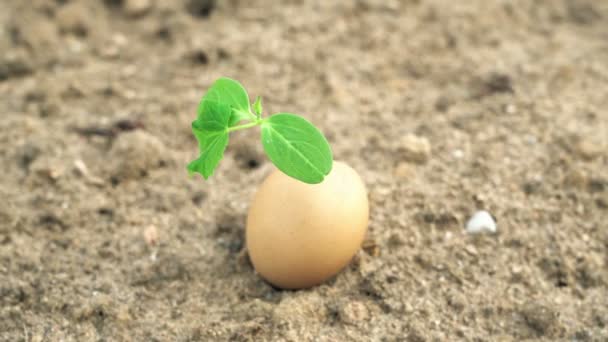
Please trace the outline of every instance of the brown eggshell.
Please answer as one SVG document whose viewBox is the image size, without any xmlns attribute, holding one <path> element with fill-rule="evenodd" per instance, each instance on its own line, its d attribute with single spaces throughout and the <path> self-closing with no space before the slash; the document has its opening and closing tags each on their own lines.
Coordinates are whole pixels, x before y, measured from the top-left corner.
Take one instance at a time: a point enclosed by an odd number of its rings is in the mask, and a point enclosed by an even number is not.
<svg viewBox="0 0 608 342">
<path fill-rule="evenodd" d="M 332 170 L 322 183 L 311 185 L 292 178 L 277 170 L 272 173 L 262 184 L 256 194 L 250 208 L 247 220 L 246 235 L 247 248 L 252 262 L 257 272 L 265 279 L 276 286 L 288 289 L 306 288 L 319 284 L 335 275 L 346 266 L 361 246 L 367 230 L 369 215 L 369 208 L 366 189 L 359 175 L 349 166 L 341 162 L 334 162 Z"/>
</svg>

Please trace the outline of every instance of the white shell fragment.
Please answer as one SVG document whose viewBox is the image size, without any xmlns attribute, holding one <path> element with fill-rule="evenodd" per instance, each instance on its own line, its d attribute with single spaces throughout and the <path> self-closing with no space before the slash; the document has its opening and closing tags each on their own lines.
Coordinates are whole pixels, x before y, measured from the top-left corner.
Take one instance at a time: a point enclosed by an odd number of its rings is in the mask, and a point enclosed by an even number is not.
<svg viewBox="0 0 608 342">
<path fill-rule="evenodd" d="M 490 213 L 482 210 L 483 211 L 477 211 L 468 221 L 466 225 L 466 231 L 473 234 L 477 233 L 488 232 L 495 233 L 497 229 L 496 223 L 494 219 Z"/>
</svg>

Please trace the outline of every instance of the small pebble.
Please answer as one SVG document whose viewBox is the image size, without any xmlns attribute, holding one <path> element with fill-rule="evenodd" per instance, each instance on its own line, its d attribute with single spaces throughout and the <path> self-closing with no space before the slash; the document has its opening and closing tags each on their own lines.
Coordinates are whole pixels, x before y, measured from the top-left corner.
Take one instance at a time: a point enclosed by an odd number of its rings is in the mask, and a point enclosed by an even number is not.
<svg viewBox="0 0 608 342">
<path fill-rule="evenodd" d="M 476 256 L 478 254 L 477 249 L 473 246 L 468 245 L 464 248 L 466 252 L 472 256 Z"/>
<path fill-rule="evenodd" d="M 374 239 L 368 238 L 370 239 L 365 240 L 362 245 L 362 249 L 369 255 L 375 257 L 376 257 L 380 255 L 380 249 L 377 243 Z"/>
<path fill-rule="evenodd" d="M 32 162 L 29 169 L 32 175 L 36 175 L 40 178 L 54 181 L 63 176 L 64 172 L 63 166 L 59 160 L 47 158 L 39 158 Z"/>
<path fill-rule="evenodd" d="M 129 16 L 134 17 L 142 16 L 148 12 L 151 8 L 153 4 L 151 0 L 128 0 L 123 3 L 125 13 Z"/>
<path fill-rule="evenodd" d="M 452 152 L 452 156 L 456 159 L 462 159 L 464 157 L 464 153 L 461 149 L 457 149 L 453 151 Z"/>
<path fill-rule="evenodd" d="M 118 33 L 116 34 L 114 34 L 111 38 L 112 43 L 119 47 L 123 47 L 128 46 L 129 42 L 127 37 L 125 35 Z"/>
<path fill-rule="evenodd" d="M 517 110 L 517 107 L 515 105 L 511 104 L 510 104 L 505 107 L 505 112 L 508 114 L 515 114 Z"/>
<path fill-rule="evenodd" d="M 159 240 L 158 231 L 156 227 L 157 226 L 151 225 L 144 229 L 143 234 L 144 240 L 148 246 L 153 247 L 157 245 Z"/>
<path fill-rule="evenodd" d="M 490 213 L 482 210 L 483 211 L 477 211 L 468 221 L 466 225 L 466 231 L 473 234 L 477 233 L 488 232 L 495 233 L 497 229 L 496 223 L 494 219 Z"/>
<path fill-rule="evenodd" d="M 393 171 L 394 176 L 399 179 L 402 180 L 410 179 L 411 178 L 415 175 L 415 171 L 414 167 L 410 164 L 406 162 L 400 162 L 395 168 Z"/>
<path fill-rule="evenodd" d="M 418 136 L 411 134 L 409 134 L 402 137 L 399 143 L 399 149 L 402 153 L 405 160 L 410 162 L 419 163 L 425 163 L 429 159 L 431 152 L 431 147 L 430 143 L 427 138 Z"/>
<path fill-rule="evenodd" d="M 576 146 L 576 151 L 583 159 L 588 160 L 592 160 L 603 154 L 604 148 L 602 145 L 590 140 L 580 140 Z"/>
<path fill-rule="evenodd" d="M 347 324 L 356 325 L 366 321 L 369 319 L 369 311 L 365 305 L 365 304 L 359 301 L 349 301 L 339 308 L 338 314 L 341 321 Z"/>
<path fill-rule="evenodd" d="M 76 159 L 74 162 L 74 169 L 78 175 L 82 176 L 86 176 L 85 177 L 89 175 L 88 167 L 86 165 L 81 159 Z"/>
<path fill-rule="evenodd" d="M 82 177 L 88 182 L 93 185 L 102 186 L 104 183 L 102 179 L 95 176 L 90 173 L 88 168 L 86 164 L 80 159 L 76 159 L 74 162 L 74 171 L 77 175 Z"/>
</svg>

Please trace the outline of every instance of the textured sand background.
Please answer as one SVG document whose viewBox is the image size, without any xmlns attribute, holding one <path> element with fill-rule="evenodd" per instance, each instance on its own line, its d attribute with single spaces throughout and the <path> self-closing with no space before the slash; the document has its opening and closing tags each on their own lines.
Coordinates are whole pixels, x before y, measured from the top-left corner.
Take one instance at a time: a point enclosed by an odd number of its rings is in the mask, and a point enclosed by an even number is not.
<svg viewBox="0 0 608 342">
<path fill-rule="evenodd" d="M 469 341 L 548 340 L 607 341 L 608 331 L 608 0 L 496 1 L 387 0 L 331 1 L 189 1 L 3 0 L 0 5 L 0 321 L 0 341 Z M 190 128 L 199 98 L 214 79 L 221 76 L 237 78 L 254 95 L 263 95 L 267 112 L 289 111 L 306 116 L 327 134 L 336 157 L 357 169 L 369 187 L 372 215 L 366 246 L 347 269 L 327 284 L 305 291 L 279 291 L 267 285 L 254 273 L 244 249 L 244 217 L 252 194 L 273 167 L 263 155 L 256 131 L 235 133 L 224 160 L 211 181 L 187 177 L 184 165 L 198 153 Z M 497 218 L 499 233 L 476 236 L 464 234 L 465 221 L 477 209 L 487 209 Z"/>
</svg>

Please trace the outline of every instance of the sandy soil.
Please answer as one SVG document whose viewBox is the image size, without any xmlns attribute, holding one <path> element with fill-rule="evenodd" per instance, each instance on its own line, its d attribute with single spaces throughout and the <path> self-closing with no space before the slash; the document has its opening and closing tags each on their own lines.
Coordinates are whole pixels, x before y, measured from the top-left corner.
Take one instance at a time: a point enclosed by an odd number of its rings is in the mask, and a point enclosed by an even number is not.
<svg viewBox="0 0 608 342">
<path fill-rule="evenodd" d="M 0 278 L 0 341 L 487 341 L 532 340 L 607 341 L 608 334 L 608 2 L 588 0 L 523 1 L 362 0 L 356 1 L 223 1 L 63 0 L 2 0 L 0 15 Z M 223 75 L 239 79 L 253 95 L 263 95 L 268 112 L 289 111 L 305 115 L 327 134 L 336 157 L 357 169 L 369 187 L 372 215 L 365 249 L 332 281 L 306 291 L 279 291 L 256 276 L 243 249 L 243 225 L 248 204 L 257 186 L 273 168 L 262 153 L 256 132 L 235 133 L 224 160 L 211 181 L 187 177 L 185 164 L 197 155 L 197 147 L 189 129 L 199 98 L 214 79 Z M 498 220 L 498 234 L 467 235 L 463 230 L 467 219 L 477 209 L 488 209 Z"/>
</svg>

